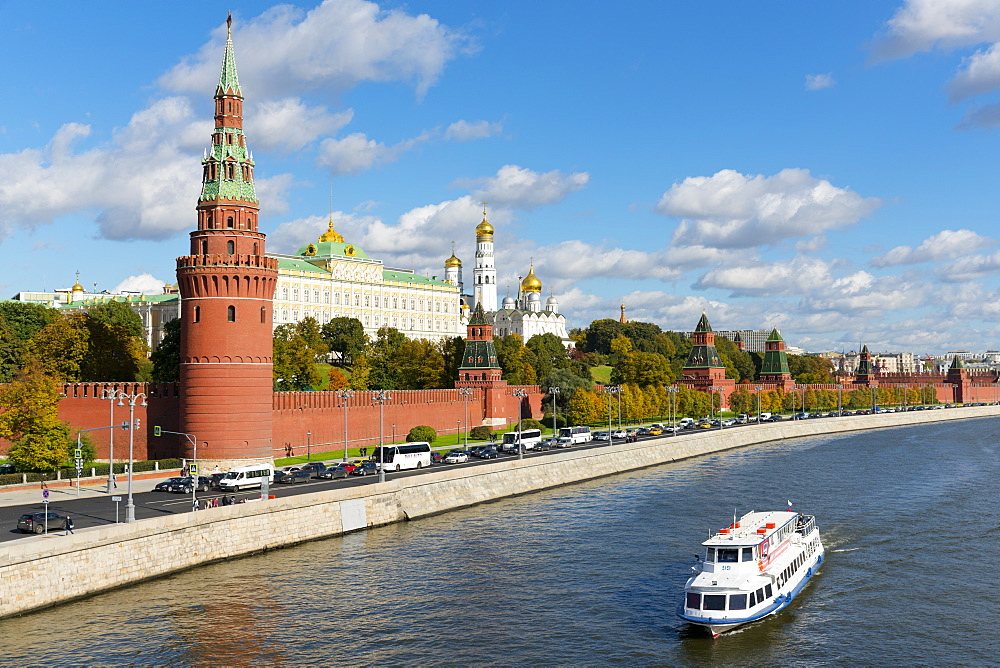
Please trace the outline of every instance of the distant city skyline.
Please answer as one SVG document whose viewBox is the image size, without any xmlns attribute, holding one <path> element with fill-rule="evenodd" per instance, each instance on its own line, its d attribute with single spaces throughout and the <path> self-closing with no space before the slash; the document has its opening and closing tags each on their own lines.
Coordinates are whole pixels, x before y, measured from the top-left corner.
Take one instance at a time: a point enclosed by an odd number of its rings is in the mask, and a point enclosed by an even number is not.
<svg viewBox="0 0 1000 668">
<path fill-rule="evenodd" d="M 433 0 L 373 3 L 360 0 L 291 3 L 241 2 L 234 9 L 233 33 L 261 204 L 261 227 L 273 252 L 288 253 L 321 235 L 332 212 L 338 233 L 387 264 L 441 277 L 453 242 L 467 269 L 474 264 L 474 235 L 485 201 L 496 232 L 499 293 L 514 292 L 531 264 L 574 328 L 617 315 L 624 301 L 629 319 L 654 322 L 666 330 L 689 331 L 704 309 L 718 330 L 780 330 L 788 343 L 811 351 L 869 349 L 927 354 L 996 349 L 1000 325 L 1000 252 L 994 230 L 1000 214 L 998 133 L 1000 3 L 931 0 L 857 0 L 826 5 L 780 2 L 765 9 L 748 4 L 639 2 L 620 7 L 562 2 L 470 5 Z M 0 295 L 68 287 L 77 279 L 89 290 L 152 290 L 176 280 L 173 261 L 187 250 L 212 112 L 228 6 L 182 0 L 166 5 L 113 6 L 4 4 L 0 9 L 0 51 L 5 63 L 0 121 Z"/>
</svg>

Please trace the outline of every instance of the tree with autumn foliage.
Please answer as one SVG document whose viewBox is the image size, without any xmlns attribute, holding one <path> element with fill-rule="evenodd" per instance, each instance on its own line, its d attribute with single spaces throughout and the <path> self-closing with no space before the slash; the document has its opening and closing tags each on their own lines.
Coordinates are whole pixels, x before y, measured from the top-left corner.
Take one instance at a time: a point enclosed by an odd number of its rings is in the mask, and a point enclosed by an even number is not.
<svg viewBox="0 0 1000 668">
<path fill-rule="evenodd" d="M 0 437 L 12 443 L 8 457 L 20 471 L 43 470 L 54 470 L 67 462 L 70 452 L 71 437 L 69 424 L 59 419 L 58 412 L 59 393 L 56 380 L 45 374 L 41 364 L 34 363 L 21 371 L 12 382 L 0 388 Z"/>
</svg>

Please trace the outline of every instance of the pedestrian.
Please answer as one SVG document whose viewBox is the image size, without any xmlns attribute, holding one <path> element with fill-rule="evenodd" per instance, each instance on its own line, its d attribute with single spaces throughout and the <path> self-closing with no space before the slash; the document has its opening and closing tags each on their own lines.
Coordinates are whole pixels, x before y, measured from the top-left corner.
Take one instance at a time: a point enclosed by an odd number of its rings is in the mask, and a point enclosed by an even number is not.
<svg viewBox="0 0 1000 668">
<path fill-rule="evenodd" d="M 73 534 L 74 524 L 73 520 L 72 520 L 71 516 L 67 515 L 64 522 L 65 533 L 63 534 L 66 535 Z"/>
<path fill-rule="evenodd" d="M 363 457 L 367 455 L 367 447 L 361 447 L 360 450 L 360 455 Z"/>
<path fill-rule="evenodd" d="M 235 495 L 231 495 L 230 498 L 230 505 L 235 505 L 237 501 Z"/>
<path fill-rule="evenodd" d="M 222 498 L 222 503 L 225 507 L 226 506 L 230 505 L 229 498 L 229 497 L 224 495 Z"/>
</svg>

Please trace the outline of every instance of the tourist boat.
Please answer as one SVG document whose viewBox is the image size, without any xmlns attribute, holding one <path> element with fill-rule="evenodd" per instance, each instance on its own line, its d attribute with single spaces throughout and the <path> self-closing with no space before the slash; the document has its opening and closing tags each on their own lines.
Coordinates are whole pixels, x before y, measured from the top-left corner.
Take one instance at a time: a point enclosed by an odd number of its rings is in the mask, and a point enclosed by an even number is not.
<svg viewBox="0 0 1000 668">
<path fill-rule="evenodd" d="M 814 516 L 789 511 L 749 512 L 702 543 L 707 549 L 704 559 L 697 555 L 696 574 L 688 579 L 684 588 L 684 599 L 676 613 L 689 623 L 705 627 L 715 636 L 741 625 L 761 619 L 785 608 L 811 579 L 824 559 L 824 550 Z"/>
</svg>

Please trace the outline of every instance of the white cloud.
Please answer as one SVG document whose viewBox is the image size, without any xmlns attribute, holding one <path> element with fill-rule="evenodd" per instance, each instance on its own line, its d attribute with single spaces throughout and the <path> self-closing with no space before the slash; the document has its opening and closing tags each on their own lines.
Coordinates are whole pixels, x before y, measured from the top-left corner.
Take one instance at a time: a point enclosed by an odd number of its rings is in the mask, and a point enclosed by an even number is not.
<svg viewBox="0 0 1000 668">
<path fill-rule="evenodd" d="M 547 282 L 552 282 L 557 289 L 574 281 L 596 278 L 634 279 L 639 280 L 653 278 L 664 280 L 679 280 L 682 276 L 681 272 L 664 261 L 663 253 L 659 253 L 592 245 L 580 240 L 567 240 L 554 245 L 539 248 L 536 252 L 536 272 L 547 277 Z"/>
<path fill-rule="evenodd" d="M 994 44 L 984 50 L 981 50 L 964 59 L 960 70 L 947 86 L 950 98 L 953 102 L 991 91 L 1000 86 L 1000 45 Z"/>
<path fill-rule="evenodd" d="M 994 0 L 906 0 L 887 23 L 886 31 L 874 42 L 875 56 L 880 59 L 888 59 L 906 57 L 919 52 L 929 51 L 937 47 L 947 50 L 988 42 L 1000 41 L 1000 5 Z"/>
<path fill-rule="evenodd" d="M 499 169 L 496 176 L 471 180 L 459 179 L 453 185 L 464 187 L 479 187 L 473 195 L 476 199 L 486 201 L 492 206 L 529 210 L 540 206 L 553 204 L 562 200 L 570 194 L 585 187 L 589 180 L 589 173 L 583 172 L 564 174 L 558 170 L 540 173 L 508 163 Z"/>
<path fill-rule="evenodd" d="M 250 148 L 264 151 L 275 150 L 289 152 L 300 150 L 320 136 L 335 132 L 348 124 L 353 119 L 353 110 L 349 109 L 336 113 L 330 113 L 323 107 L 309 107 L 298 98 L 293 97 L 279 100 L 267 100 L 251 105 L 247 112 L 247 127 L 252 128 L 252 135 L 248 139 Z"/>
<path fill-rule="evenodd" d="M 940 265 L 936 270 L 936 274 L 942 281 L 951 282 L 961 282 L 985 277 L 1000 271 L 1000 252 L 995 252 L 987 255 L 974 255 L 960 258 L 952 262 Z"/>
<path fill-rule="evenodd" d="M 474 122 L 470 122 L 463 120 L 459 120 L 449 125 L 445 131 L 444 136 L 446 140 L 467 141 L 485 138 L 499 134 L 503 129 L 502 123 L 493 123 L 483 120 Z"/>
<path fill-rule="evenodd" d="M 833 186 L 829 181 L 815 178 L 805 169 L 785 169 L 772 177 L 743 175 L 733 170 L 723 170 L 710 177 L 690 177 L 665 192 L 656 208 L 658 213 L 683 219 L 674 232 L 673 245 L 706 245 L 727 248 L 745 248 L 776 244 L 786 238 L 805 237 L 852 225 L 882 205 L 878 198 L 864 198 L 849 190 Z"/>
<path fill-rule="evenodd" d="M 824 74 L 808 74 L 805 78 L 805 88 L 810 91 L 814 91 L 832 87 L 835 83 L 831 73 L 826 73 Z"/>
<path fill-rule="evenodd" d="M 899 246 L 871 260 L 871 264 L 876 267 L 883 267 L 903 265 L 939 260 L 953 257 L 960 254 L 966 254 L 993 246 L 996 241 L 967 229 L 958 230 L 944 230 L 926 239 L 915 248 L 908 246 Z"/>
<path fill-rule="evenodd" d="M 318 164 L 330 168 L 334 175 L 355 174 L 377 166 L 380 164 L 394 161 L 402 154 L 431 139 L 434 133 L 426 131 L 420 135 L 389 146 L 368 138 L 364 133 L 354 133 L 340 139 L 330 138 L 325 139 L 320 143 L 319 150 Z"/>
<path fill-rule="evenodd" d="M 697 289 L 719 288 L 730 291 L 731 296 L 755 296 L 800 295 L 830 285 L 833 281 L 830 265 L 818 259 L 799 255 L 789 260 L 774 262 L 756 262 L 721 266 L 708 271 L 698 279 L 694 286 Z"/>
<path fill-rule="evenodd" d="M 401 81 L 413 84 L 422 97 L 441 75 L 445 65 L 461 51 L 475 48 L 466 34 L 442 25 L 426 14 L 411 15 L 400 9 L 384 10 L 375 3 L 362 0 L 327 0 L 308 12 L 289 5 L 278 5 L 247 21 L 237 16 L 233 29 L 242 88 L 258 98 L 281 97 L 312 89 L 344 90 L 363 81 Z M 221 25 L 196 55 L 177 65 L 159 80 L 169 90 L 201 94 L 213 87 L 217 81 L 226 29 Z"/>
<path fill-rule="evenodd" d="M 794 248 L 797 252 L 804 253 L 814 253 L 821 250 L 827 246 L 827 237 L 823 235 L 820 235 L 807 240 L 800 241 L 795 244 Z"/>
<path fill-rule="evenodd" d="M 130 276 L 122 281 L 109 292 L 116 294 L 127 292 L 138 292 L 144 294 L 162 294 L 166 282 L 156 278 L 147 272 L 143 274 Z"/>
</svg>

